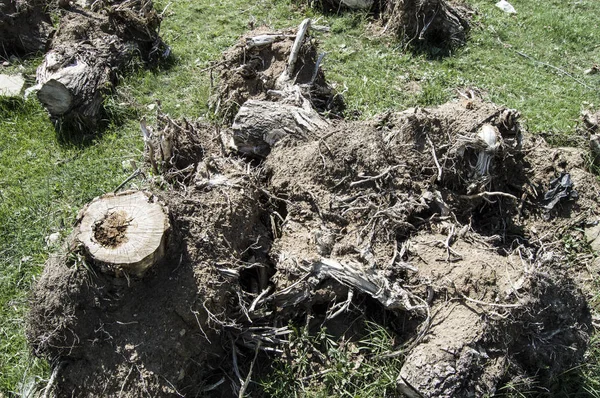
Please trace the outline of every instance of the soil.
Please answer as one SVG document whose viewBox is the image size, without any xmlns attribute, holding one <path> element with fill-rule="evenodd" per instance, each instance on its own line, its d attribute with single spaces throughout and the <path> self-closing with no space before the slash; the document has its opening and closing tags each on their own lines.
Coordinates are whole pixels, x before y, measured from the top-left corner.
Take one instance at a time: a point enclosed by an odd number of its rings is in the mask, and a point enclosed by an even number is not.
<svg viewBox="0 0 600 398">
<path fill-rule="evenodd" d="M 0 0 L 0 45 L 3 50 L 2 56 L 8 59 L 11 54 L 28 55 L 39 52 L 44 51 L 50 36 L 53 30 L 51 18 L 48 9 L 48 1 L 44 0 Z"/>
<path fill-rule="evenodd" d="M 101 245 L 115 248 L 128 241 L 128 238 L 126 232 L 131 220 L 127 218 L 127 214 L 121 211 L 115 211 L 113 212 L 107 213 L 106 217 L 98 222 L 94 229 L 94 237 Z"/>
<path fill-rule="evenodd" d="M 71 239 L 64 255 L 51 257 L 31 299 L 32 307 L 29 319 L 28 335 L 35 354 L 46 358 L 59 369 L 55 390 L 56 396 L 198 396 L 208 386 L 219 381 L 230 359 L 223 347 L 231 336 L 239 334 L 239 326 L 229 318 L 236 315 L 236 304 L 240 287 L 237 274 L 226 272 L 230 268 L 237 268 L 244 261 L 263 256 L 260 245 L 267 234 L 260 222 L 260 207 L 255 206 L 257 194 L 235 160 L 224 158 L 214 159 L 203 157 L 195 180 L 187 190 L 160 195 L 170 210 L 173 233 L 165 260 L 151 268 L 143 278 L 121 278 L 101 273 L 95 264 L 88 262 L 77 241 Z M 212 136 L 201 135 L 202 142 L 210 142 Z M 222 396 L 212 390 L 208 396 Z"/>
<path fill-rule="evenodd" d="M 36 355 L 49 359 L 58 377 L 53 388 L 59 396 L 236 396 L 257 352 L 262 368 L 256 375 L 267 373 L 274 353 L 283 353 L 291 329 L 285 325 L 306 326 L 315 331 L 324 324 L 332 335 L 358 340 L 363 332 L 350 311 L 332 319 L 333 305 L 345 302 L 353 290 L 352 303 L 363 318 L 380 323 L 398 338 L 398 347 L 406 356 L 396 390 L 410 396 L 459 397 L 493 395 L 509 383 L 530 391 L 551 389 L 553 379 L 582 362 L 592 329 L 588 303 L 593 255 L 584 250 L 574 251 L 566 242 L 586 243 L 581 231 L 598 217 L 599 183 L 586 168 L 585 149 L 551 147 L 542 139 L 523 131 L 517 111 L 474 99 L 451 102 L 435 108 L 416 108 L 382 115 L 371 121 L 335 121 L 314 135 L 297 140 L 290 136 L 277 142 L 263 162 L 228 153 L 218 128 L 200 121 L 173 120 L 160 113 L 147 146 L 149 164 L 158 174 L 159 195 L 170 210 L 173 234 L 165 260 L 141 278 L 119 278 L 95 272 L 96 265 L 88 261 L 73 238 L 62 256 L 51 258 L 33 292 L 27 335 Z M 277 78 L 278 46 L 289 48 L 289 39 L 284 37 L 257 64 L 271 58 L 270 67 L 254 69 L 268 78 L 244 78 L 231 68 L 222 69 L 219 97 L 241 100 L 265 93 L 262 86 L 251 95 L 251 88 Z M 554 179 L 568 172 L 577 195 L 567 194 L 550 209 L 544 197 Z M 224 58 L 245 65 L 241 43 Z M 302 359 L 317 370 L 322 365 L 316 356 Z M 251 383 L 247 392 L 261 397 L 260 385 Z M 493 143 L 485 138 L 483 131 L 493 131 Z M 313 57 L 304 51 L 305 65 Z M 320 383 L 317 373 L 310 383 Z"/>
</svg>

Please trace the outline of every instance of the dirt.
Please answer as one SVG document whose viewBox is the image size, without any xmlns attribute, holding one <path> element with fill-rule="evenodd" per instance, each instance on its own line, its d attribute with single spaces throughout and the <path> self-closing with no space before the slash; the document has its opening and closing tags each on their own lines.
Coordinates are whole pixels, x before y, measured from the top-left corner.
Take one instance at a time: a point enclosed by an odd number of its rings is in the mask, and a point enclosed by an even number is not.
<svg viewBox="0 0 600 398">
<path fill-rule="evenodd" d="M 46 0 L 0 0 L 0 44 L 3 50 L 0 56 L 4 57 L 8 59 L 10 55 L 28 55 L 39 52 L 44 51 L 52 31 L 52 23 Z"/>
<path fill-rule="evenodd" d="M 261 366 L 251 379 L 268 374 L 274 353 L 292 355 L 286 348 L 291 325 L 317 331 L 324 325 L 334 336 L 360 340 L 362 331 L 355 316 L 381 324 L 394 334 L 405 357 L 396 392 L 411 396 L 452 397 L 492 395 L 507 385 L 518 385 L 527 391 L 551 390 L 553 380 L 582 361 L 592 330 L 590 311 L 592 253 L 571 248 L 586 241 L 581 231 L 598 217 L 597 197 L 600 189 L 595 176 L 587 171 L 583 149 L 550 147 L 541 137 L 531 136 L 520 126 L 519 112 L 472 98 L 432 108 L 417 108 L 383 114 L 371 121 L 335 121 L 323 130 L 299 140 L 291 135 L 274 144 L 264 162 L 229 153 L 219 128 L 201 121 L 174 120 L 160 113 L 147 141 L 148 168 L 154 168 L 156 191 L 169 208 L 173 235 L 165 260 L 142 278 L 119 278 L 98 273 L 71 238 L 64 255 L 51 258 L 34 290 L 27 334 L 35 354 L 49 360 L 57 374 L 54 389 L 58 396 L 237 396 L 256 355 Z M 262 86 L 277 76 L 284 62 L 273 49 L 290 46 L 290 38 L 284 38 L 256 60 L 271 60 L 270 67 L 254 69 L 258 76 L 246 78 L 230 67 L 222 70 L 219 98 L 245 99 L 266 94 Z M 568 172 L 578 196 L 565 196 L 551 210 L 543 206 L 552 180 Z M 242 43 L 224 57 L 245 65 Z M 346 302 L 352 290 L 352 309 L 333 317 L 334 305 Z M 317 370 L 323 367 L 317 355 L 301 359 Z M 259 384 L 251 383 L 246 390 L 254 396 L 264 396 Z M 494 131 L 494 143 L 483 140 L 483 131 Z M 303 61 L 308 65 L 313 56 L 305 51 Z M 312 384 L 326 376 L 315 374 Z"/>
<path fill-rule="evenodd" d="M 238 275 L 226 273 L 228 268 L 236 268 L 253 258 L 260 258 L 262 251 L 258 246 L 266 234 L 259 218 L 261 209 L 255 205 L 258 196 L 236 160 L 224 158 L 213 159 L 209 155 L 202 157 L 195 180 L 187 190 L 166 192 L 161 196 L 170 210 L 173 233 L 165 260 L 153 267 L 142 279 L 133 277 L 119 278 L 101 273 L 95 265 L 88 262 L 75 240 L 70 240 L 64 255 L 53 257 L 48 263 L 31 299 L 32 308 L 29 319 L 28 335 L 35 354 L 46 358 L 59 370 L 54 390 L 57 396 L 176 396 L 181 394 L 195 396 L 221 379 L 224 367 L 230 369 L 224 347 L 229 347 L 228 338 L 239 334 L 239 327 L 230 319 L 237 315 L 235 307 L 240 289 Z M 203 142 L 210 142 L 211 136 L 200 136 Z M 222 396 L 212 390 L 207 396 Z"/>
<path fill-rule="evenodd" d="M 392 281 L 402 281 L 420 298 L 428 300 L 432 321 L 415 311 L 428 331 L 420 342 L 414 330 L 414 348 L 409 352 L 399 380 L 400 391 L 427 396 L 477 396 L 495 393 L 503 384 L 519 379 L 526 389 L 550 385 L 553 379 L 582 360 L 592 327 L 583 289 L 590 293 L 588 259 L 567 267 L 562 240 L 565 231 L 582 224 L 598 210 L 594 200 L 598 187 L 595 177 L 586 171 L 582 150 L 573 148 L 550 148 L 543 140 L 523 134 L 515 111 L 474 100 L 451 102 L 435 109 L 415 109 L 384 115 L 374 122 L 340 123 L 322 135 L 327 138 L 307 143 L 285 142 L 275 147 L 265 163 L 271 191 L 289 201 L 286 220 L 271 250 L 278 271 L 273 278 L 279 291 L 300 282 L 306 272 L 296 264 L 316 262 L 321 256 L 380 270 Z M 478 176 L 473 170 L 479 147 L 471 140 L 486 122 L 497 128 L 503 144 L 494 155 L 489 177 Z M 570 173 L 580 197 L 575 202 L 566 201 L 550 212 L 540 209 L 540 198 L 551 180 L 564 171 Z M 481 197 L 484 192 L 504 192 L 511 197 Z M 442 170 L 441 180 L 432 153 L 433 147 Z M 333 303 L 345 300 L 345 296 L 334 298 Z"/>
<path fill-rule="evenodd" d="M 130 225 L 131 219 L 128 218 L 126 213 L 122 211 L 114 211 L 106 214 L 105 218 L 99 221 L 94 227 L 94 237 L 98 242 L 104 246 L 115 248 L 128 241 L 128 237 L 126 233 L 128 226 Z"/>
</svg>

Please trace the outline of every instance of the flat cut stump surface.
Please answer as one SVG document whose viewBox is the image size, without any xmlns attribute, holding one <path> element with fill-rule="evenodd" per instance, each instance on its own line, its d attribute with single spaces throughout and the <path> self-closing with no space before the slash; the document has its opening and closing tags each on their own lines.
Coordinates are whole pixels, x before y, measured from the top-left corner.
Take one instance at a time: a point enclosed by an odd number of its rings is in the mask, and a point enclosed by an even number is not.
<svg viewBox="0 0 600 398">
<path fill-rule="evenodd" d="M 163 257 L 166 243 L 166 233 L 169 228 L 169 221 L 164 207 L 153 200 L 149 193 L 128 191 L 121 194 L 107 194 L 92 201 L 83 212 L 77 238 L 83 245 L 93 260 L 126 272 L 140 275 Z"/>
</svg>

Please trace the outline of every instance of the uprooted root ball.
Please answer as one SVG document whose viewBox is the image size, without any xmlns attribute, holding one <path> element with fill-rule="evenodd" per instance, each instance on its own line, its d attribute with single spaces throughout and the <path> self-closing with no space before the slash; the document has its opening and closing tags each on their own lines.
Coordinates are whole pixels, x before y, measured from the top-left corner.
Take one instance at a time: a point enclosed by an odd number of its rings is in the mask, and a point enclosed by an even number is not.
<svg viewBox="0 0 600 398">
<path fill-rule="evenodd" d="M 383 15 L 386 20 L 387 28 L 392 30 L 407 44 L 419 45 L 419 43 L 424 43 L 429 46 L 434 46 L 440 48 L 452 48 L 460 46 L 466 43 L 468 31 L 470 27 L 467 10 L 464 6 L 456 4 L 452 1 L 442 0 L 389 0 Z"/>
<path fill-rule="evenodd" d="M 288 349 L 294 326 L 317 332 L 322 327 L 348 340 L 364 338 L 353 317 L 379 323 L 397 337 L 398 349 L 405 359 L 394 393 L 444 397 L 493 394 L 509 381 L 531 380 L 527 387 L 550 388 L 550 381 L 581 361 L 591 332 L 589 308 L 580 287 L 585 287 L 586 263 L 573 263 L 560 239 L 574 227 L 582 227 L 597 210 L 598 182 L 586 170 L 580 150 L 551 149 L 543 140 L 523 133 L 516 111 L 474 100 L 385 114 L 371 122 L 333 122 L 303 137 L 288 135 L 275 143 L 263 162 L 224 154 L 217 131 L 198 123 L 169 120 L 152 129 L 153 161 L 171 215 L 172 235 L 164 260 L 141 278 L 116 278 L 99 273 L 94 263 L 74 245 L 65 257 L 49 262 L 34 291 L 28 335 L 36 354 L 52 360 L 58 375 L 55 387 L 58 393 L 137 396 L 148 392 L 158 396 L 206 394 L 214 396 L 237 396 L 243 383 L 248 392 L 261 394 L 259 383 L 244 384 L 268 373 L 268 365 L 251 367 L 255 358 L 264 365 Z M 551 210 L 544 200 L 554 178 L 568 173 L 579 198 L 562 194 Z M 313 369 L 322 369 L 326 361 L 319 353 L 301 358 Z M 297 382 L 306 386 L 325 385 L 326 372 Z M 171 157 L 158 155 L 170 135 Z M 177 170 L 186 170 L 180 179 Z"/>
<path fill-rule="evenodd" d="M 249 99 L 262 100 L 272 98 L 270 91 L 276 89 L 276 82 L 286 68 L 289 56 L 296 36 L 296 30 L 272 31 L 262 27 L 241 38 L 237 44 L 225 52 L 215 68 L 218 74 L 218 86 L 210 101 L 212 108 L 216 114 L 221 116 L 224 121 L 231 122 L 241 106 Z M 294 83 L 302 88 L 302 94 L 311 101 L 312 106 L 318 111 L 336 116 L 340 116 L 344 108 L 343 98 L 326 82 L 324 72 L 319 68 L 321 60 L 315 40 L 307 39 L 302 45 L 293 79 Z"/>
</svg>

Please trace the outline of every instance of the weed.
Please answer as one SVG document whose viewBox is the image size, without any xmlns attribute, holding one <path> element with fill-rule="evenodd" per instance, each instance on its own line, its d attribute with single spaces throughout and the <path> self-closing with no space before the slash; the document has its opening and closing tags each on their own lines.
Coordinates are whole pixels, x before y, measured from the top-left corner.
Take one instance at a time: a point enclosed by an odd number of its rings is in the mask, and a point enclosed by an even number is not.
<svg viewBox="0 0 600 398">
<path fill-rule="evenodd" d="M 314 336 L 309 334 L 306 328 L 297 329 L 291 340 L 289 349 L 283 358 L 275 360 L 271 374 L 260 383 L 267 396 L 288 397 L 296 396 L 311 397 L 344 397 L 397 396 L 396 381 L 402 362 L 401 357 L 386 358 L 382 355 L 394 350 L 394 338 L 384 327 L 373 323 L 365 322 L 367 333 L 360 341 L 333 339 L 324 328 Z"/>
</svg>

